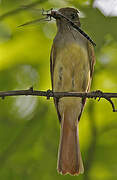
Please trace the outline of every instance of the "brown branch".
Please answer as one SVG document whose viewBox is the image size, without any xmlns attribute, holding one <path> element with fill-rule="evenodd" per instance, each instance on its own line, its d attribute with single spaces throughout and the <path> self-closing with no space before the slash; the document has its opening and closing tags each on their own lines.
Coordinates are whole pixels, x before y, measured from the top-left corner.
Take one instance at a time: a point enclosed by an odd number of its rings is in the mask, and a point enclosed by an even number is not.
<svg viewBox="0 0 117 180">
<path fill-rule="evenodd" d="M 27 95 L 36 96 L 44 96 L 48 98 L 46 99 L 50 99 L 50 97 L 59 98 L 57 99 L 64 97 L 75 97 L 88 98 L 92 98 L 96 99 L 99 98 L 98 101 L 102 98 L 103 98 L 110 102 L 112 106 L 113 112 L 117 112 L 117 109 L 116 111 L 115 106 L 111 99 L 112 98 L 117 98 L 117 93 L 105 93 L 99 90 L 90 92 L 54 92 L 50 90 L 44 91 L 39 91 L 33 90 L 33 87 L 32 87 L 27 90 L 23 90 L 11 91 L 2 91 L 0 92 L 0 96 L 3 100 L 6 96 L 18 96 L 22 95 L 29 96 Z"/>
</svg>

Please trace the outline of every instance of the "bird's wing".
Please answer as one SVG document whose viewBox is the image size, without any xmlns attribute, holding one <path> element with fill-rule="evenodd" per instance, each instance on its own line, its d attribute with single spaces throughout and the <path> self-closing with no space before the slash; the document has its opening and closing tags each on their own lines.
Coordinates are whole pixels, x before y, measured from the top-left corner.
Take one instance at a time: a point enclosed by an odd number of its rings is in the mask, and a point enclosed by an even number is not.
<svg viewBox="0 0 117 180">
<path fill-rule="evenodd" d="M 95 58 L 94 49 L 92 44 L 88 41 L 87 45 L 88 51 L 89 60 L 90 68 L 90 76 L 92 80 L 93 71 L 94 71 L 95 60 L 96 62 Z"/>
<path fill-rule="evenodd" d="M 53 43 L 51 51 L 50 60 L 50 69 L 51 77 L 52 91 L 53 89 L 53 78 L 54 68 L 56 57 L 56 49 L 54 43 Z M 59 99 L 58 98 L 54 98 L 54 101 L 58 116 L 60 123 L 61 121 L 61 117 L 59 112 L 58 105 Z"/>
<path fill-rule="evenodd" d="M 88 88 L 87 86 L 87 91 L 91 90 L 90 89 L 90 86 L 91 82 L 94 69 L 95 61 L 94 49 L 91 43 L 88 41 L 87 43 L 87 47 L 89 59 L 90 69 L 90 80 Z M 53 76 L 55 63 L 56 57 L 56 49 L 54 43 L 51 50 L 50 63 L 51 78 L 52 86 L 52 91 L 53 89 Z M 61 121 L 61 117 L 59 112 L 58 105 L 59 99 L 55 98 L 54 97 L 54 101 L 58 116 L 60 123 Z M 82 107 L 81 112 L 78 118 L 79 121 L 86 101 L 86 98 L 82 98 Z"/>
<path fill-rule="evenodd" d="M 91 90 L 90 89 L 91 82 L 93 74 L 95 62 L 96 61 L 95 58 L 94 49 L 92 44 L 88 41 L 87 42 L 87 47 L 89 60 L 90 70 L 90 82 L 88 84 L 87 91 Z M 79 121 L 82 114 L 83 109 L 86 101 L 86 98 L 82 98 L 82 106 L 80 116 L 79 114 L 78 121 Z"/>
</svg>

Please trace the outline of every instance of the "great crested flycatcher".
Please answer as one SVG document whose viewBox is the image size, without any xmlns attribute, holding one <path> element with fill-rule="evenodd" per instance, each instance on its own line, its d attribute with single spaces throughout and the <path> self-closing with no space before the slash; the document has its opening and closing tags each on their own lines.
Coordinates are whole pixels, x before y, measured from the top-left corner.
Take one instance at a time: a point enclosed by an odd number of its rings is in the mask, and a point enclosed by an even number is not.
<svg viewBox="0 0 117 180">
<path fill-rule="evenodd" d="M 60 17 L 56 18 L 57 28 L 58 30 L 53 42 L 51 53 L 50 64 L 51 71 L 52 89 L 55 92 L 88 92 L 90 88 L 93 70 L 95 62 L 95 59 L 93 45 L 81 34 L 75 29 L 73 27 L 65 18 Z M 61 130 L 59 150 L 58 155 L 58 171 L 62 174 L 66 174 L 68 173 L 72 175 L 77 175 L 84 172 L 83 164 L 81 156 L 79 143 L 78 132 L 78 125 L 86 99 L 82 99 L 78 97 L 64 97 L 60 99 L 54 98 L 55 106 L 57 111 L 61 126 Z M 66 7 L 67 8 L 62 8 L 57 11 L 71 20 L 75 24 L 80 27 L 80 23 L 77 9 Z"/>
</svg>

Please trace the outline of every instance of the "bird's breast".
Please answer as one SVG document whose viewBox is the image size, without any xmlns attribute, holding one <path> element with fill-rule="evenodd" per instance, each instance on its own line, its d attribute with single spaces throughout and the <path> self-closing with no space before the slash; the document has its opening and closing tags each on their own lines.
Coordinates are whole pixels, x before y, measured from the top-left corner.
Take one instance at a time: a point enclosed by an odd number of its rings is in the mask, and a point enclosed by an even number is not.
<svg viewBox="0 0 117 180">
<path fill-rule="evenodd" d="M 57 51 L 54 68 L 53 79 L 53 90 L 56 91 L 70 91 L 77 92 L 86 91 L 88 84 L 90 73 L 90 69 L 88 57 L 88 53 L 86 48 L 82 46 L 77 43 L 71 42 L 72 43 L 67 43 L 57 49 Z"/>
</svg>

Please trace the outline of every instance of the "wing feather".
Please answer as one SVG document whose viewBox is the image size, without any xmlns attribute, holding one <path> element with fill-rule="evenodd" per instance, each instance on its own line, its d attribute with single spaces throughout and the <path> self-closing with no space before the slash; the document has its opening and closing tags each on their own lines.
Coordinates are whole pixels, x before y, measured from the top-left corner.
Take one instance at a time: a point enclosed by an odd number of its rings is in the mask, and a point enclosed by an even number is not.
<svg viewBox="0 0 117 180">
<path fill-rule="evenodd" d="M 95 58 L 94 49 L 92 45 L 88 40 L 87 43 L 87 47 L 89 60 L 90 68 L 90 82 L 88 83 L 89 85 L 87 89 L 88 92 L 90 89 L 91 82 L 93 74 L 95 62 L 96 61 Z M 82 98 L 82 105 L 81 112 L 78 118 L 78 122 L 79 121 L 82 114 L 82 112 L 84 108 L 84 106 L 86 102 L 86 98 Z"/>
<path fill-rule="evenodd" d="M 54 43 L 53 43 L 51 51 L 50 60 L 50 67 L 51 77 L 52 91 L 53 89 L 53 76 L 55 63 L 56 57 L 56 49 Z M 61 118 L 58 107 L 59 99 L 58 98 L 54 98 L 54 102 L 57 112 L 59 120 L 59 122 L 61 122 Z"/>
<path fill-rule="evenodd" d="M 94 72 L 94 67 L 96 60 L 95 59 L 94 48 L 92 44 L 88 41 L 88 46 L 87 44 L 88 50 L 89 61 L 90 67 L 90 76 L 92 80 L 93 70 Z"/>
<path fill-rule="evenodd" d="M 88 41 L 87 43 L 87 47 L 89 59 L 90 69 L 90 79 L 91 77 L 90 82 L 92 79 L 94 68 L 95 62 L 95 58 L 94 49 L 91 43 Z M 55 44 L 53 43 L 51 51 L 50 62 L 50 67 L 51 77 L 52 89 L 53 91 L 53 76 L 55 63 L 56 57 L 56 51 Z M 58 98 L 54 98 L 54 101 L 58 116 L 60 122 L 61 122 L 61 118 L 58 107 L 59 100 Z M 86 101 L 86 98 L 83 98 L 82 101 L 82 107 L 81 112 L 78 118 L 79 121 Z M 90 86 L 91 82 L 89 83 L 89 87 L 87 88 L 88 92 L 90 90 Z"/>
</svg>

